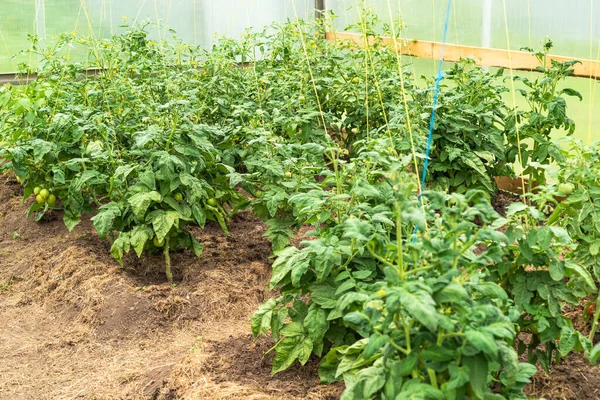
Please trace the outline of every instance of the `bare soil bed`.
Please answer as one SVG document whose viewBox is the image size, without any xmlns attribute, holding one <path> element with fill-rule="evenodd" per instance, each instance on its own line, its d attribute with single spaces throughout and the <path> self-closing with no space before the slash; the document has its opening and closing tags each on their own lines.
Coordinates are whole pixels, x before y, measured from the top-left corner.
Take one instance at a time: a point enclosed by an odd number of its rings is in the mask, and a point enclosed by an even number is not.
<svg viewBox="0 0 600 400">
<path fill-rule="evenodd" d="M 317 373 L 318 360 L 311 360 L 306 367 L 296 366 L 273 377 L 270 372 L 271 358 L 262 356 L 274 343 L 268 338 L 253 341 L 248 321 L 255 309 L 268 296 L 267 285 L 270 274 L 270 245 L 262 236 L 267 227 L 247 213 L 238 215 L 230 222 L 232 236 L 227 239 L 216 225 L 193 232 L 206 248 L 200 259 L 186 253 L 173 255 L 177 287 L 171 288 L 165 282 L 162 257 L 128 258 L 123 269 L 110 257 L 108 244 L 97 238 L 88 219 L 69 234 L 59 214 L 49 215 L 41 225 L 25 218 L 28 204 L 21 204 L 21 188 L 10 176 L 0 176 L 0 399 L 254 399 L 338 399 L 343 389 L 343 384 L 328 386 L 319 384 Z M 600 399 L 600 369 L 589 365 L 579 356 L 573 356 L 547 376 L 540 372 L 528 389 L 529 395 L 551 399 Z"/>
</svg>

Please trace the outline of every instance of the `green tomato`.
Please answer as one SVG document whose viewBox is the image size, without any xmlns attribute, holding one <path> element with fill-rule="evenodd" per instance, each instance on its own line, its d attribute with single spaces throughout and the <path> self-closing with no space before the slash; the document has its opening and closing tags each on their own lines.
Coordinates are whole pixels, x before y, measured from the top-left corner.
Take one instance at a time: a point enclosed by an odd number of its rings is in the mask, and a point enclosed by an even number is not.
<svg viewBox="0 0 600 400">
<path fill-rule="evenodd" d="M 157 237 L 155 236 L 153 240 L 153 242 L 154 246 L 159 248 L 164 246 L 164 239 L 163 241 L 159 241 Z"/>
<path fill-rule="evenodd" d="M 50 194 L 50 193 L 48 189 L 41 189 L 41 191 L 39 193 L 40 196 L 42 196 L 42 198 L 47 199 Z"/>
<path fill-rule="evenodd" d="M 36 202 L 40 204 L 42 204 L 46 201 L 45 200 L 39 193 L 36 197 Z"/>
<path fill-rule="evenodd" d="M 36 195 L 36 196 L 40 194 L 41 190 L 41 188 L 39 187 L 35 187 L 33 190 L 34 195 Z"/>
<path fill-rule="evenodd" d="M 257 190 L 255 193 L 255 197 L 257 198 L 261 198 L 263 194 L 264 193 L 260 190 Z"/>
<path fill-rule="evenodd" d="M 181 202 L 183 199 L 183 195 L 180 193 L 176 193 L 174 194 L 174 198 L 177 202 Z"/>
<path fill-rule="evenodd" d="M 292 173 L 290 171 L 286 171 L 288 172 L 285 172 L 284 176 L 287 178 L 291 178 L 292 177 Z"/>
<path fill-rule="evenodd" d="M 352 80 L 353 85 L 354 84 L 356 84 L 360 83 L 360 78 L 356 77 L 355 76 Z"/>
<path fill-rule="evenodd" d="M 214 207 L 218 205 L 218 203 L 216 199 L 214 198 L 210 198 L 207 203 L 209 203 L 207 204 Z"/>
<path fill-rule="evenodd" d="M 560 192 L 565 195 L 569 195 L 574 191 L 575 187 L 572 183 L 560 183 L 558 187 L 559 192 Z"/>
<path fill-rule="evenodd" d="M 54 206 L 56 203 L 56 196 L 52 194 L 50 194 L 46 200 L 47 204 L 50 206 Z"/>
</svg>

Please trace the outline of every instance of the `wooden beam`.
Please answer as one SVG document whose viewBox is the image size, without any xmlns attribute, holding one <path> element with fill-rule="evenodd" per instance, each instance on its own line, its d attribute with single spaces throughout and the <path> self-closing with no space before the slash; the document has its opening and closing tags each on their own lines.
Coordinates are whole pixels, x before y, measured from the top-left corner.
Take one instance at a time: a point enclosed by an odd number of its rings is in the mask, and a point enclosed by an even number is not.
<svg viewBox="0 0 600 400">
<path fill-rule="evenodd" d="M 456 62 L 463 58 L 472 58 L 478 66 L 501 67 L 516 70 L 534 71 L 539 65 L 538 60 L 531 54 L 526 52 L 450 44 L 445 44 L 443 57 L 444 61 Z M 398 39 L 395 44 L 393 39 L 389 37 L 381 37 L 382 42 L 385 46 L 398 51 L 402 54 L 428 59 L 435 59 L 439 60 L 441 56 L 442 44 L 438 42 Z M 570 57 L 548 55 L 548 61 L 553 60 L 560 62 L 577 60 L 581 62 L 571 67 L 574 71 L 573 76 L 600 79 L 600 61 L 580 59 Z M 347 41 L 355 43 L 360 46 L 365 46 L 365 40 L 362 34 L 328 32 L 325 37 L 331 41 Z M 372 44 L 379 38 L 369 37 L 369 43 Z"/>
</svg>

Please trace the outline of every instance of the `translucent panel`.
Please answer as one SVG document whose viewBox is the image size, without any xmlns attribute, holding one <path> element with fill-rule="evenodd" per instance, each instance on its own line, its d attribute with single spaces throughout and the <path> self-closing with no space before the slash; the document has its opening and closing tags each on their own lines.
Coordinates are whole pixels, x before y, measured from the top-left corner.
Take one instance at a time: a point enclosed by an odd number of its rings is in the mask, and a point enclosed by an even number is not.
<svg viewBox="0 0 600 400">
<path fill-rule="evenodd" d="M 206 0 L 203 2 L 203 44 L 212 45 L 215 33 L 237 38 L 249 27 L 261 29 L 275 21 L 284 21 L 288 19 L 313 17 L 314 2 L 303 0 L 222 0 L 218 1 Z"/>
<path fill-rule="evenodd" d="M 596 60 L 600 59 L 600 3 L 595 1 L 535 0 L 453 0 L 447 42 L 457 44 L 507 49 L 509 40 L 511 49 L 516 50 L 526 47 L 540 49 L 546 37 L 554 42 L 553 54 Z M 404 25 L 402 36 L 409 39 L 441 41 L 448 1 L 444 0 L 370 0 L 365 3 L 385 22 L 400 18 Z M 600 88 L 596 81 L 582 78 L 570 78 L 562 86 L 577 89 L 583 96 L 583 102 L 573 97 L 567 97 L 568 113 L 577 125 L 575 136 L 585 142 L 600 140 L 600 135 L 592 130 L 600 123 Z M 338 16 L 336 28 L 342 30 L 347 26 L 358 22 L 358 10 L 364 2 L 360 0 L 330 0 L 326 3 Z M 438 61 L 403 57 L 404 62 L 411 65 L 417 75 L 434 76 Z M 518 93 L 514 97 L 519 108 L 527 106 Z M 513 92 L 506 94 L 506 102 L 513 104 Z M 515 75 L 536 76 L 527 72 L 514 72 Z M 564 132 L 556 132 L 556 138 L 563 136 Z M 444 69 L 450 66 L 445 62 Z"/>
<path fill-rule="evenodd" d="M 506 11 L 511 49 L 517 50 L 523 47 L 531 47 L 538 48 L 547 36 L 554 42 L 555 46 L 552 53 L 581 58 L 598 58 L 597 48 L 600 32 L 600 3 L 595 1 L 533 0 L 506 0 Z M 492 47 L 507 48 L 506 30 L 507 24 L 504 18 L 504 4 L 502 0 L 493 0 L 494 8 L 491 28 L 493 41 Z M 590 57 L 590 41 L 593 46 L 592 54 Z"/>
<path fill-rule="evenodd" d="M 36 30 L 36 10 L 34 1 L 12 0 L 0 0 L 0 72 L 14 70 L 16 69 L 16 63 L 21 62 L 34 63 L 38 60 L 30 60 L 29 57 L 20 57 L 14 61 L 10 59 L 20 51 L 29 47 L 27 36 L 28 33 L 35 34 Z"/>
<path fill-rule="evenodd" d="M 366 2 L 367 6 L 375 12 L 381 20 L 387 23 L 393 20 L 401 21 L 403 25 L 402 34 L 405 38 L 434 41 L 441 40 L 443 36 L 443 30 L 448 2 L 444 0 L 370 0 Z M 483 39 L 482 18 L 485 0 L 455 0 L 453 3 L 448 36 L 448 42 L 459 44 L 480 46 Z M 336 28 L 342 30 L 351 24 L 356 24 L 358 20 L 358 11 L 364 2 L 356 0 L 329 0 L 326 5 L 338 16 Z"/>
<path fill-rule="evenodd" d="M 207 48 L 213 44 L 215 34 L 237 38 L 249 27 L 259 30 L 276 21 L 298 18 L 311 18 L 313 14 L 314 2 L 305 0 L 109 0 L 0 0 L 0 72 L 16 71 L 16 64 L 10 61 L 12 56 L 21 50 L 29 48 L 26 34 L 36 34 L 45 37 L 50 44 L 53 35 L 74 32 L 106 38 L 123 31 L 122 25 L 130 25 L 134 20 L 139 21 L 150 20 L 159 22 L 160 32 L 155 25 L 150 31 L 154 38 L 171 38 L 168 27 L 176 31 L 176 36 L 188 43 L 201 45 Z M 85 50 L 76 48 L 69 51 L 72 58 L 83 60 L 85 56 Z M 20 59 L 34 66 L 37 60 Z"/>
<path fill-rule="evenodd" d="M 599 59 L 598 44 L 600 37 L 600 4 L 594 1 L 536 0 L 453 0 L 448 37 L 448 43 L 507 49 L 507 27 L 511 49 L 518 50 L 524 47 L 539 48 L 547 36 L 555 43 L 553 53 L 574 57 Z M 448 0 L 369 0 L 365 3 L 374 10 L 383 21 L 388 22 L 393 18 L 400 18 L 405 25 L 403 36 L 411 39 L 441 41 Z M 337 29 L 344 29 L 347 25 L 357 23 L 358 10 L 364 2 L 357 0 L 328 0 L 328 7 L 339 16 L 337 25 Z M 590 53 L 590 41 L 593 48 Z"/>
</svg>

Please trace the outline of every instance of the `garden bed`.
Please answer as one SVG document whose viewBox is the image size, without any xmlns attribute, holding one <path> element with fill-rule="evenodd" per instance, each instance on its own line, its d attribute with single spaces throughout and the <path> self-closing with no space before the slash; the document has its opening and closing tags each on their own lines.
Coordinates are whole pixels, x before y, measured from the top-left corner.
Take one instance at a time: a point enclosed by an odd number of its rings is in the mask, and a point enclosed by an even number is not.
<svg viewBox="0 0 600 400">
<path fill-rule="evenodd" d="M 262 236 L 266 226 L 248 214 L 240 214 L 230 224 L 232 238 L 226 238 L 217 225 L 193 232 L 207 247 L 201 259 L 186 253 L 173 255 L 177 286 L 171 290 L 164 281 L 160 256 L 126 260 L 126 266 L 135 267 L 122 270 L 109 254 L 109 246 L 93 234 L 91 224 L 87 220 L 69 234 L 57 214 L 41 224 L 23 219 L 28 206 L 21 204 L 21 189 L 14 179 L 3 176 L 0 182 L 0 319 L 4 322 L 0 330 L 0 351 L 3 355 L 0 371 L 0 399 L 46 399 L 67 398 L 90 399 L 220 399 L 338 399 L 343 389 L 343 385 L 321 386 L 316 373 L 318 362 L 315 358 L 303 367 L 297 366 L 271 377 L 271 357 L 262 355 L 274 344 L 270 339 L 261 338 L 254 343 L 249 330 L 249 318 L 267 295 L 266 285 L 270 275 L 270 244 Z M 580 355 L 570 355 L 564 363 L 553 369 L 550 376 L 538 372 L 526 391 L 531 396 L 560 400 L 598 398 L 600 391 L 600 368 L 590 366 Z M 582 313 L 574 310 L 574 319 Z"/>
<path fill-rule="evenodd" d="M 160 256 L 143 258 L 136 270 L 122 270 L 110 255 L 108 245 L 93 234 L 91 224 L 86 220 L 70 234 L 57 216 L 41 224 L 23 219 L 28 206 L 21 204 L 21 190 L 14 180 L 1 177 L 0 187 L 0 318 L 3 322 L 0 329 L 0 399 L 52 399 L 63 398 L 96 399 L 250 398 L 257 399 L 322 399 L 339 397 L 341 387 L 319 385 L 315 362 L 302 368 L 297 367 L 271 378 L 269 357 L 262 354 L 273 344 L 269 339 L 252 340 L 249 327 L 250 316 L 265 298 L 270 271 L 269 262 L 270 244 L 261 236 L 266 228 L 261 222 L 242 213 L 231 222 L 232 238 L 227 239 L 216 225 L 196 233 L 206 246 L 204 255 L 199 259 L 189 254 L 174 254 L 176 288 L 171 290 L 164 281 Z"/>
</svg>

